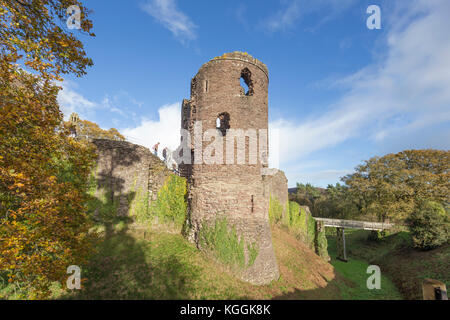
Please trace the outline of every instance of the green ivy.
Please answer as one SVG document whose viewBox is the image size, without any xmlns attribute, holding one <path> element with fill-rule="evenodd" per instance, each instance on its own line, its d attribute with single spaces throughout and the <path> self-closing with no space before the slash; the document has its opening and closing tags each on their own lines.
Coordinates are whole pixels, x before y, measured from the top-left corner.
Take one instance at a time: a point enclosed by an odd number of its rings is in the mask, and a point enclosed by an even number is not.
<svg viewBox="0 0 450 320">
<path fill-rule="evenodd" d="M 271 223 L 276 223 L 282 219 L 283 213 L 283 207 L 277 198 L 270 196 L 269 203 L 269 219 Z"/>
<path fill-rule="evenodd" d="M 239 237 L 234 227 L 229 228 L 226 218 L 219 218 L 211 225 L 204 225 L 199 232 L 199 241 L 202 247 L 212 252 L 217 259 L 224 264 L 233 267 L 237 267 L 241 269 L 252 266 L 254 263 L 258 254 L 258 250 L 257 243 L 247 244 L 248 256 L 249 256 L 248 263 L 245 262 L 244 241 L 243 237 Z"/>
<path fill-rule="evenodd" d="M 134 197 L 129 197 L 129 211 L 130 215 L 135 217 L 137 222 L 142 223 L 150 221 L 149 212 L 149 195 L 148 191 L 144 191 L 141 187 L 138 190 L 133 192 Z"/>
<path fill-rule="evenodd" d="M 151 214 L 157 217 L 159 222 L 170 222 L 181 228 L 186 217 L 186 212 L 187 208 L 186 199 L 187 188 L 186 183 L 186 179 L 173 174 L 171 174 L 166 181 L 163 186 L 158 192 L 158 195 L 156 200 L 152 202 L 150 210 Z"/>
<path fill-rule="evenodd" d="M 315 250 L 318 255 L 328 260 L 327 245 L 327 241 L 325 235 L 325 228 L 319 232 L 316 225 L 317 221 L 312 216 L 307 213 L 305 209 L 300 207 L 298 203 L 291 201 L 288 203 L 287 217 L 283 219 L 283 223 L 287 228 L 293 234 L 312 249 Z"/>
<path fill-rule="evenodd" d="M 329 260 L 328 247 L 325 229 L 325 227 L 322 227 L 320 231 L 318 231 L 319 229 L 318 225 L 321 222 L 317 221 L 316 222 L 316 229 L 317 231 L 315 237 L 315 248 L 316 254 L 317 254 L 324 259 L 328 261 Z"/>
</svg>

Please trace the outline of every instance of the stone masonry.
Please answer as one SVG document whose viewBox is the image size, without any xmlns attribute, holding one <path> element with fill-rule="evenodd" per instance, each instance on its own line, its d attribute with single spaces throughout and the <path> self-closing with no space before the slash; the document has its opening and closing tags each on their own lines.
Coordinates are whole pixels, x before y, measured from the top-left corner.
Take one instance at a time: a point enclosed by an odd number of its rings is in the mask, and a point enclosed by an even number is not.
<svg viewBox="0 0 450 320">
<path fill-rule="evenodd" d="M 98 192 L 111 192 L 119 202 L 117 215 L 126 217 L 129 213 L 130 198 L 135 197 L 138 192 L 148 193 L 150 202 L 156 199 L 158 190 L 162 187 L 170 172 L 162 161 L 150 152 L 147 148 L 127 142 L 102 139 L 97 139 L 93 141 L 97 149 L 98 158 L 96 171 L 97 187 Z"/>
<path fill-rule="evenodd" d="M 240 165 L 237 161 L 237 152 L 243 148 L 232 140 L 228 140 L 226 129 L 268 129 L 268 69 L 263 63 L 243 52 L 226 53 L 204 64 L 192 80 L 190 100 L 184 100 L 182 106 L 182 120 L 181 127 L 189 131 L 193 139 L 191 144 L 192 164 L 180 165 L 180 171 L 188 180 L 188 194 L 189 222 L 188 239 L 200 246 L 198 236 L 199 231 L 205 223 L 212 223 L 215 219 L 225 217 L 230 225 L 234 226 L 241 237 L 248 243 L 257 243 L 259 250 L 254 264 L 237 275 L 242 279 L 255 284 L 265 284 L 279 277 L 278 267 L 273 248 L 268 215 L 269 195 L 262 172 L 267 166 L 264 160 L 265 155 L 257 154 L 259 149 L 250 148 L 250 137 L 245 138 L 245 162 Z M 209 149 L 208 145 L 215 140 L 203 141 L 201 149 L 195 147 L 207 129 L 213 129 L 225 135 L 222 150 L 213 150 L 214 155 L 223 153 L 223 163 L 205 163 L 201 158 Z M 228 143 L 233 143 L 228 150 L 234 150 L 234 164 L 225 163 Z M 268 143 L 268 137 L 258 133 L 257 141 L 258 147 Z M 200 120 L 202 125 L 200 138 L 194 129 L 194 124 Z M 226 124 L 217 130 L 216 120 L 221 117 L 226 120 Z M 248 87 L 246 91 L 240 84 L 241 77 Z M 255 157 L 258 161 L 251 163 L 250 157 Z"/>
<path fill-rule="evenodd" d="M 267 193 L 271 197 L 278 200 L 278 201 L 283 207 L 283 215 L 288 214 L 287 209 L 288 211 L 288 181 L 283 171 L 279 170 L 275 170 L 271 169 L 276 172 L 272 173 L 274 174 L 264 176 L 264 182 L 266 187 Z"/>
</svg>

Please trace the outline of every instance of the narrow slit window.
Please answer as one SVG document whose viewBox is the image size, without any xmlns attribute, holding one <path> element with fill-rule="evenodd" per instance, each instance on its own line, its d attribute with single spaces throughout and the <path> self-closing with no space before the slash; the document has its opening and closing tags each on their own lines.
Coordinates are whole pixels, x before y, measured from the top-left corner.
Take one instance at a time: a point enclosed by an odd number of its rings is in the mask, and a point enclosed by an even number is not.
<svg viewBox="0 0 450 320">
<path fill-rule="evenodd" d="M 222 112 L 224 113 L 219 114 L 216 120 L 216 129 L 218 129 L 222 134 L 222 136 L 225 136 L 228 129 L 230 129 L 230 115 L 226 112 Z"/>
</svg>

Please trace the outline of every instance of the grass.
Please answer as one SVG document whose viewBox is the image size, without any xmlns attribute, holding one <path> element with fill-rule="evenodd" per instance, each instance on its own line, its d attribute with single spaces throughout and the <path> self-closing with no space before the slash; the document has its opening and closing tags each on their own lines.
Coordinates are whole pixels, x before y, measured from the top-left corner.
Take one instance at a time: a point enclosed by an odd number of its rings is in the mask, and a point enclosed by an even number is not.
<svg viewBox="0 0 450 320">
<path fill-rule="evenodd" d="M 448 286 L 450 285 L 450 246 L 446 245 L 430 251 L 419 251 L 412 248 L 412 241 L 408 232 L 403 231 L 392 234 L 385 237 L 380 241 L 367 241 L 369 231 L 361 230 L 346 230 L 347 254 L 350 260 L 349 263 L 356 261 L 362 262 L 368 265 L 372 264 L 380 266 L 382 275 L 391 280 L 404 299 L 422 299 L 421 282 L 426 278 L 431 278 L 442 281 Z M 330 256 L 335 257 L 335 236 L 328 236 Z M 339 261 L 333 260 L 332 263 L 339 272 L 345 267 L 340 265 L 345 263 Z"/>
<path fill-rule="evenodd" d="M 272 232 L 274 244 L 281 275 L 279 279 L 263 286 L 255 286 L 237 279 L 206 254 L 200 251 L 179 234 L 155 231 L 149 228 L 142 232 L 120 226 L 104 233 L 103 241 L 98 244 L 97 252 L 88 265 L 82 267 L 83 287 L 80 291 L 69 292 L 62 290 L 60 285 L 54 284 L 54 299 L 339 299 L 347 297 L 346 292 L 350 290 L 348 281 L 336 273 L 331 265 L 325 262 L 304 244 L 278 226 L 273 226 Z"/>
<path fill-rule="evenodd" d="M 331 263 L 338 272 L 352 284 L 348 286 L 341 287 L 343 299 L 364 300 L 382 300 L 380 299 L 393 300 L 402 299 L 402 296 L 394 284 L 386 275 L 381 272 L 381 289 L 368 290 L 366 282 L 370 274 L 367 273 L 367 269 L 370 263 L 362 259 L 357 259 L 349 254 L 349 259 L 347 263 L 336 259 L 337 255 L 336 242 L 336 236 L 328 236 L 328 252 L 331 258 Z M 347 248 L 352 247 L 352 242 L 347 235 L 348 231 L 346 229 L 346 242 Z"/>
<path fill-rule="evenodd" d="M 82 266 L 82 290 L 70 292 L 64 291 L 59 284 L 55 283 L 53 289 L 53 299 L 229 299 L 368 299 L 401 298 L 397 295 L 376 293 L 365 288 L 367 263 L 354 261 L 349 264 L 335 263 L 334 267 L 316 255 L 312 250 L 284 228 L 276 225 L 272 225 L 272 238 L 281 277 L 267 285 L 257 286 L 239 280 L 207 254 L 199 250 L 181 235 L 173 232 L 166 232 L 161 229 L 156 230 L 147 225 L 141 229 L 130 229 L 128 224 L 120 222 L 101 233 L 103 240 L 97 244 L 97 252 L 86 266 Z M 382 279 L 382 290 L 388 288 L 388 284 Z M 5 298 L 5 291 L 0 290 L 0 297 Z M 6 293 L 6 298 L 13 298 Z"/>
</svg>

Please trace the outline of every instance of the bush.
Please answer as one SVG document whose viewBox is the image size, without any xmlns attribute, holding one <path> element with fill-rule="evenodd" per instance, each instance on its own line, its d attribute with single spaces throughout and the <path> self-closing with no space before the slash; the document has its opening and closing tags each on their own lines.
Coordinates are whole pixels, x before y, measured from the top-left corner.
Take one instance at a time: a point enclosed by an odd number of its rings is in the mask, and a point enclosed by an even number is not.
<svg viewBox="0 0 450 320">
<path fill-rule="evenodd" d="M 424 250 L 429 250 L 437 247 L 449 241 L 450 221 L 448 214 L 441 204 L 429 201 L 424 203 L 416 210 L 415 210 L 407 220 L 413 241 L 415 247 Z"/>
<path fill-rule="evenodd" d="M 386 235 L 386 231 L 384 230 L 381 231 L 377 230 L 371 230 L 367 238 L 368 241 L 377 242 L 381 241 Z"/>
</svg>

